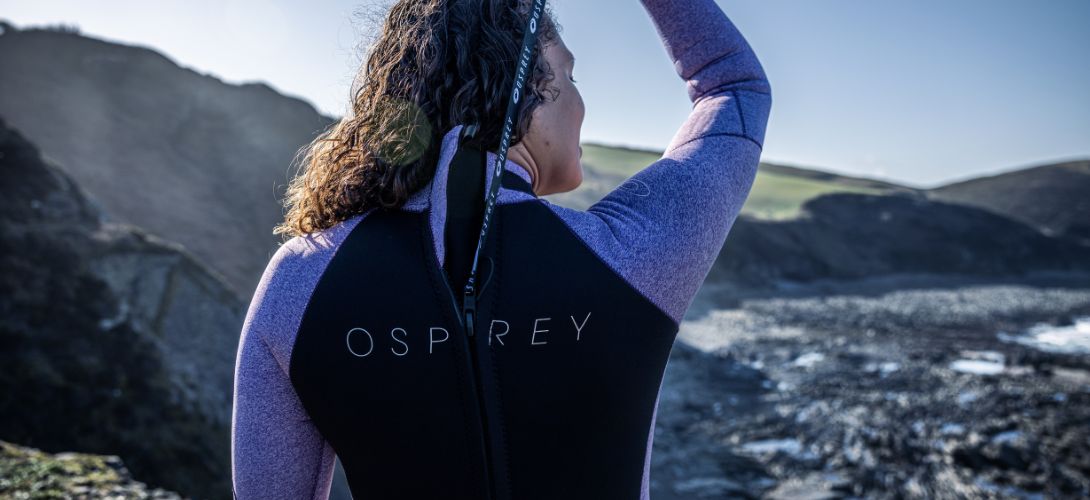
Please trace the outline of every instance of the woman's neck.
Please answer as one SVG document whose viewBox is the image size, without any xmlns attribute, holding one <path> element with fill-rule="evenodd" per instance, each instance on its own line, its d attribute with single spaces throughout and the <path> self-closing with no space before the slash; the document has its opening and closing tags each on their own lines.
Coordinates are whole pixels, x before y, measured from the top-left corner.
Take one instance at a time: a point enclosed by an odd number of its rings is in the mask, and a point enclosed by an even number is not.
<svg viewBox="0 0 1090 500">
<path fill-rule="evenodd" d="M 537 164 L 533 157 L 521 142 L 508 147 L 508 159 L 521 166 L 530 174 L 532 190 L 537 194 L 539 191 L 538 179 L 541 178 Z"/>
</svg>

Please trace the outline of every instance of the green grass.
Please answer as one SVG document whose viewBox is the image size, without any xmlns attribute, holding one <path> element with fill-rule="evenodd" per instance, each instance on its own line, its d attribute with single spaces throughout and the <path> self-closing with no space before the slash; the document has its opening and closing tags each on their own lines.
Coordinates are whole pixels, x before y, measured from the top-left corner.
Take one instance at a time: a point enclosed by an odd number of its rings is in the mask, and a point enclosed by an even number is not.
<svg viewBox="0 0 1090 500">
<path fill-rule="evenodd" d="M 662 153 L 627 149 L 593 144 L 582 144 L 582 161 L 593 168 L 600 172 L 630 176 L 660 158 Z"/>
<path fill-rule="evenodd" d="M 820 181 L 788 175 L 758 171 L 753 186 L 742 210 L 743 213 L 767 219 L 782 219 L 796 216 L 803 202 L 820 195 L 833 192 L 878 193 L 883 191 L 879 189 L 847 185 L 834 182 Z"/>
<path fill-rule="evenodd" d="M 753 186 L 742 212 L 754 216 L 767 219 L 782 219 L 796 216 L 801 206 L 805 201 L 825 193 L 836 192 L 879 193 L 884 192 L 881 188 L 860 186 L 839 182 L 834 178 L 830 180 L 812 179 L 796 175 L 759 170 Z M 631 176 L 660 158 L 661 154 L 657 152 L 636 150 L 593 144 L 583 144 L 583 153 L 582 160 L 585 166 L 599 172 L 620 175 L 626 177 Z"/>
</svg>

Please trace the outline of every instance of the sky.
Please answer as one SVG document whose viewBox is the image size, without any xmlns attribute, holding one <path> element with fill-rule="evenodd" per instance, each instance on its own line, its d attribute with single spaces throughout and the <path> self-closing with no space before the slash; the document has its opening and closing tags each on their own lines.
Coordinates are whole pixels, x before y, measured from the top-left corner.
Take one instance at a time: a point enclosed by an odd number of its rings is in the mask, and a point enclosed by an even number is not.
<svg viewBox="0 0 1090 500">
<path fill-rule="evenodd" d="M 717 0 L 754 49 L 771 83 L 774 98 L 761 161 L 881 179 L 922 187 L 1041 164 L 1090 157 L 1090 1 L 1082 0 L 762 0 Z M 76 25 L 84 35 L 155 48 L 183 66 L 235 83 L 263 81 L 285 94 L 305 99 L 329 116 L 342 116 L 365 50 L 386 0 L 335 0 L 322 3 L 280 0 L 101 0 L 0 0 L 0 16 L 18 27 L 48 24 Z M 676 74 L 644 9 L 634 0 L 549 0 L 567 45 L 577 57 L 574 77 L 588 109 L 581 133 L 582 141 L 662 150 L 691 110 L 683 82 Z"/>
</svg>

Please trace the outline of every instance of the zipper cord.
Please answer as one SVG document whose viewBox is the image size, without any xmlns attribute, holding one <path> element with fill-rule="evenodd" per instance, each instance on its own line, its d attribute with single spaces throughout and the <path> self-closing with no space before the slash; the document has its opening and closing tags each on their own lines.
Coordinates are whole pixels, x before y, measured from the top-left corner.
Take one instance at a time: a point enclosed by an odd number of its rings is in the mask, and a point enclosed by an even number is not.
<svg viewBox="0 0 1090 500">
<path fill-rule="evenodd" d="M 491 218 L 501 182 L 501 175 L 505 167 L 510 141 L 511 132 L 518 114 L 518 105 L 527 75 L 533 69 L 528 66 L 536 43 L 538 22 L 544 7 L 545 0 L 534 0 L 524 34 L 521 52 L 517 68 L 515 81 L 507 109 L 500 142 L 500 147 L 489 190 L 481 229 L 468 280 L 464 288 L 463 312 L 468 336 L 473 337 L 475 330 L 477 299 L 476 281 L 478 262 L 483 247 L 486 241 L 491 224 Z M 477 128 L 475 124 L 468 130 L 469 137 L 476 133 Z"/>
</svg>

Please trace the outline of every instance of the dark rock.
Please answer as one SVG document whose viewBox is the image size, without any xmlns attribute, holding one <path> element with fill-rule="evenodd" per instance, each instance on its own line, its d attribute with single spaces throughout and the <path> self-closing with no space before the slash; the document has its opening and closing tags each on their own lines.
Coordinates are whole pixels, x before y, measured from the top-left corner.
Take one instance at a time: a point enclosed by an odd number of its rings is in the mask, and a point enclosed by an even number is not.
<svg viewBox="0 0 1090 500">
<path fill-rule="evenodd" d="M 1090 199 L 1087 195 L 1090 190 L 1090 161 L 1082 160 L 1025 168 L 948 184 L 928 190 L 927 194 L 930 198 L 976 206 L 1037 226 L 1049 234 L 1062 235 L 1090 244 Z"/>
<path fill-rule="evenodd" d="M 203 498 L 222 498 L 230 496 L 230 423 L 234 357 L 244 312 L 243 305 L 225 284 L 177 245 L 157 239 L 133 227 L 103 222 L 105 217 L 74 182 L 59 169 L 42 161 L 37 149 L 0 120 L 0 258 L 0 366 L 0 426 L 2 438 L 54 452 L 73 451 L 121 456 L 141 481 Z"/>
<path fill-rule="evenodd" d="M 1017 276 L 1036 271 L 1090 271 L 1090 249 L 1069 239 L 1051 237 L 1026 224 L 980 208 L 938 201 L 910 192 L 895 192 L 887 195 L 835 193 L 819 196 L 804 203 L 802 217 L 781 221 L 760 220 L 743 215 L 736 221 L 708 278 L 711 283 L 730 283 L 734 286 L 759 288 L 827 279 L 848 280 L 903 273 L 924 273 L 990 276 Z"/>
</svg>

